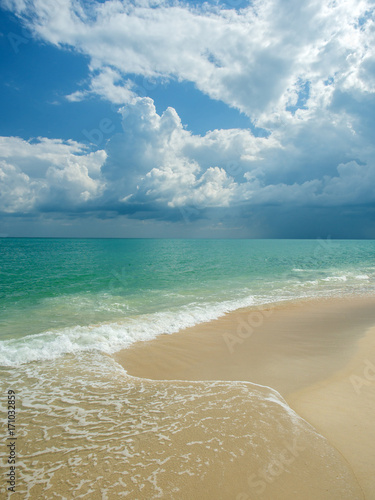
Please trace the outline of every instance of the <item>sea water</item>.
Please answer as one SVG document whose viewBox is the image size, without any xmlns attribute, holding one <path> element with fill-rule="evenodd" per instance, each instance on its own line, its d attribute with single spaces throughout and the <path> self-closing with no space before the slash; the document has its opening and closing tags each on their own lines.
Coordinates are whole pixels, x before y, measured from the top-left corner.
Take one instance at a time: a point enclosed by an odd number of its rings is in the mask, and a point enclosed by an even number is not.
<svg viewBox="0 0 375 500">
<path fill-rule="evenodd" d="M 217 318 L 229 311 L 242 307 L 286 300 L 311 297 L 371 293 L 375 290 L 375 241 L 299 240 L 175 240 L 153 239 L 15 239 L 7 238 L 0 241 L 0 365 L 9 366 L 40 359 L 50 359 L 65 353 L 93 350 L 112 353 L 139 340 L 149 340 L 163 333 L 172 333 L 186 327 Z"/>
</svg>

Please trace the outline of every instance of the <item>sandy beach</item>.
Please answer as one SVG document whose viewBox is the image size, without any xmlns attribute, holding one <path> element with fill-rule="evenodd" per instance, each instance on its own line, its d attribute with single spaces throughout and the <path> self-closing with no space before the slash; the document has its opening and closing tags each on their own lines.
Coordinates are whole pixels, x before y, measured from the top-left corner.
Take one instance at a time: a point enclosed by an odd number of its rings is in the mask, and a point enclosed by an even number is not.
<svg viewBox="0 0 375 500">
<path fill-rule="evenodd" d="M 374 464 L 375 360 L 375 296 L 279 303 L 274 306 L 237 310 L 219 319 L 149 341 L 137 343 L 113 356 L 97 351 L 65 355 L 56 360 L 29 363 L 13 368 L 2 368 L 2 374 L 17 393 L 17 492 L 11 494 L 13 499 L 78 498 L 98 500 L 120 498 L 135 500 L 157 498 L 169 500 L 371 500 L 375 498 Z M 5 484 L 0 484 L 0 492 L 6 495 Z"/>
<path fill-rule="evenodd" d="M 316 498 L 363 498 L 370 500 L 375 498 L 375 452 L 372 444 L 375 440 L 373 417 L 375 410 L 375 327 L 375 297 L 353 297 L 349 298 L 311 300 L 235 311 L 217 320 L 188 329 L 172 335 L 163 335 L 152 341 L 136 343 L 131 347 L 116 354 L 115 358 L 126 370 L 129 375 L 154 380 L 206 381 L 210 380 L 231 381 L 246 381 L 275 389 L 284 397 L 290 407 L 316 430 L 334 459 L 330 466 L 333 474 L 323 477 L 324 453 L 305 444 L 301 448 L 301 456 L 309 450 L 309 459 L 298 457 L 298 446 L 287 467 L 279 457 L 277 464 L 281 472 L 275 481 L 255 474 L 249 482 L 250 486 L 237 495 L 221 493 L 219 498 L 236 498 L 242 500 L 253 498 Z M 278 429 L 268 429 L 270 440 L 275 443 L 279 440 Z M 207 493 L 203 498 L 216 498 Z M 256 470 L 256 463 L 251 463 L 252 470 Z"/>
</svg>

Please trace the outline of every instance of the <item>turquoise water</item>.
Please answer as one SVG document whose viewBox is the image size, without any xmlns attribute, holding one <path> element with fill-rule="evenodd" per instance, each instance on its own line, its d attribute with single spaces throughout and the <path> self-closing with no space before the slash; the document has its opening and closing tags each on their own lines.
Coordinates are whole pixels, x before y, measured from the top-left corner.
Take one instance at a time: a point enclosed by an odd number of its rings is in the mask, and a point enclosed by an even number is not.
<svg viewBox="0 0 375 500">
<path fill-rule="evenodd" d="M 150 339 L 161 333 L 171 333 L 185 327 L 216 318 L 240 307 L 284 300 L 308 297 L 371 293 L 375 291 L 375 241 L 321 240 L 175 240 L 151 239 L 19 239 L 3 238 L 0 242 L 0 365 L 13 365 L 39 359 L 49 359 L 64 353 L 95 349 L 110 353 L 127 346 L 138 340 Z"/>
</svg>

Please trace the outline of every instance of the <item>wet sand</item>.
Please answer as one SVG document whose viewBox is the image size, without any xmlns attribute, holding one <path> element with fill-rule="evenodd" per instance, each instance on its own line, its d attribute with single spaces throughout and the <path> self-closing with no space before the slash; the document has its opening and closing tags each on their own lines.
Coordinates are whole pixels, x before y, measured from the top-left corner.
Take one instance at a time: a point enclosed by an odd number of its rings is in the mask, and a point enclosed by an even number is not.
<svg viewBox="0 0 375 500">
<path fill-rule="evenodd" d="M 178 500 L 247 500 L 251 499 L 280 500 L 359 500 L 364 498 L 362 491 L 350 468 L 337 450 L 291 409 L 275 390 L 246 382 L 222 382 L 154 381 L 131 377 L 108 356 L 98 353 L 84 353 L 78 357 L 67 355 L 59 360 L 58 372 L 54 361 L 23 366 L 8 373 L 7 380 L 17 389 L 18 399 L 17 482 L 16 493 L 6 494 L 4 481 L 0 482 L 0 497 L 15 500 L 29 498 L 33 500 L 56 498 L 107 500 L 122 498 L 133 500 L 153 499 Z"/>
<path fill-rule="evenodd" d="M 350 498 L 375 499 L 375 446 L 375 427 L 373 423 L 375 412 L 375 329 L 371 329 L 375 324 L 375 297 L 358 297 L 354 298 L 303 301 L 299 303 L 283 303 L 270 308 L 238 310 L 212 322 L 196 326 L 172 335 L 163 335 L 152 341 L 138 343 L 115 355 L 115 359 L 124 367 L 129 375 L 154 380 L 202 381 L 206 380 L 247 381 L 276 389 L 294 410 L 315 428 L 332 448 L 332 453 L 352 478 L 341 479 L 346 483 L 341 492 L 335 481 L 341 475 L 332 464 L 332 474 L 322 482 L 322 457 L 317 449 L 304 463 L 297 459 L 293 465 L 296 473 L 281 474 L 277 482 L 277 489 L 273 491 L 273 483 L 254 475 L 252 488 L 235 496 L 219 496 L 241 500 L 257 498 L 290 498 L 294 499 L 307 498 L 343 498 L 343 490 L 347 491 Z M 278 430 L 269 429 L 270 438 L 277 442 Z M 296 477 L 304 477 L 304 481 L 297 481 Z"/>
</svg>

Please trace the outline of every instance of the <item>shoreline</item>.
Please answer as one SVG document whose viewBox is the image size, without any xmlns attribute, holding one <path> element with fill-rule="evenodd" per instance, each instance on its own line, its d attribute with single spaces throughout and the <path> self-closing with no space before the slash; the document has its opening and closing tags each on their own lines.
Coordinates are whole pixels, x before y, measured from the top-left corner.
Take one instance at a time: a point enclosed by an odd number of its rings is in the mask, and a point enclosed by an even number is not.
<svg viewBox="0 0 375 500">
<path fill-rule="evenodd" d="M 247 381 L 275 389 L 284 397 L 330 376 L 348 363 L 353 356 L 358 342 L 375 323 L 375 295 L 333 298 L 321 298 L 287 301 L 243 308 L 232 311 L 217 319 L 186 328 L 171 334 L 162 334 L 151 340 L 137 342 L 111 355 L 131 376 L 153 380 L 195 380 Z"/>
<path fill-rule="evenodd" d="M 375 454 L 371 446 L 375 439 L 373 416 L 375 412 L 375 296 L 337 298 L 305 300 L 298 302 L 280 303 L 274 306 L 241 309 L 227 314 L 222 318 L 168 335 L 162 335 L 151 341 L 140 342 L 112 356 L 131 376 L 156 381 L 199 381 L 203 380 L 246 381 L 275 389 L 283 396 L 292 409 L 315 429 L 338 453 L 349 467 L 361 488 L 366 500 L 375 500 L 375 480 L 373 473 Z"/>
</svg>

